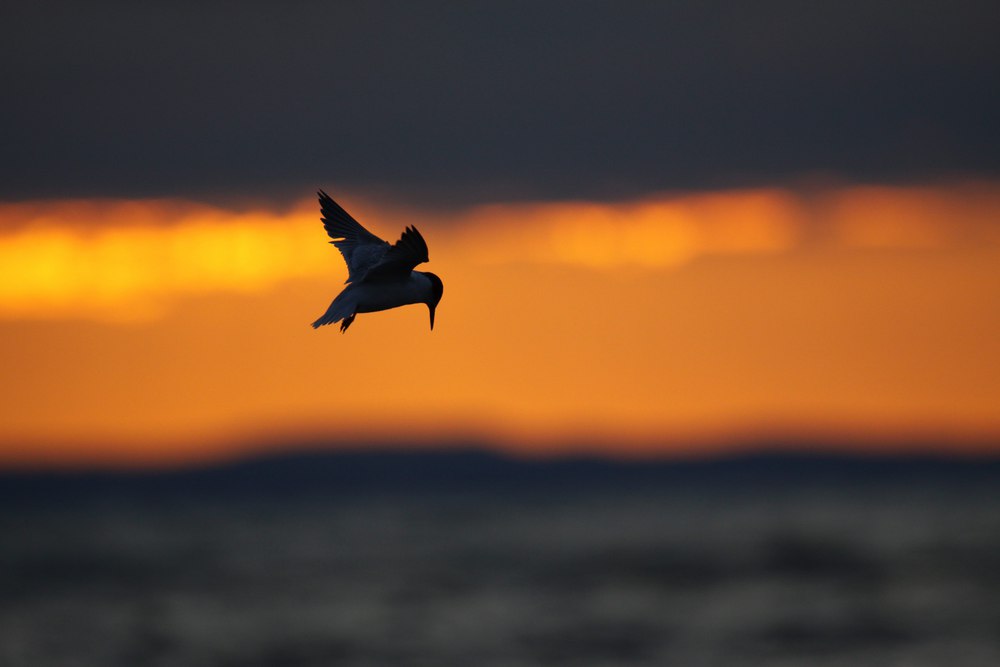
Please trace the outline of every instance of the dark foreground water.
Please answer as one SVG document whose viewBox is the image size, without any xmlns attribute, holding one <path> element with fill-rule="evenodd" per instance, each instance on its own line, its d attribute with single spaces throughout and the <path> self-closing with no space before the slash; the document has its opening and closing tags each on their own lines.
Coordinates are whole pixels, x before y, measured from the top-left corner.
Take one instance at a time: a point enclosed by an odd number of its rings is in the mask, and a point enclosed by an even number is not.
<svg viewBox="0 0 1000 667">
<path fill-rule="evenodd" d="M 831 461 L 741 461 L 702 466 L 618 467 L 600 464 L 539 466 L 457 456 L 440 458 L 429 467 L 409 456 L 387 463 L 329 458 L 268 462 L 192 475 L 140 477 L 0 478 L 0 666 L 310 665 L 900 665 L 1000 665 L 1000 475 L 996 465 Z"/>
</svg>

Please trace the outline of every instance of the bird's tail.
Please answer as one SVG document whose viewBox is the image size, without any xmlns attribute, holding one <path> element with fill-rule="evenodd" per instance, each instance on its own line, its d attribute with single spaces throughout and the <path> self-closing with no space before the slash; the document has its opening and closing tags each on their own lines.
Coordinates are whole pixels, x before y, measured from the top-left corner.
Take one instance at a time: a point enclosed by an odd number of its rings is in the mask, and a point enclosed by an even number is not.
<svg viewBox="0 0 1000 667">
<path fill-rule="evenodd" d="M 354 298 L 345 290 L 336 297 L 322 316 L 312 323 L 313 329 L 329 324 L 344 320 L 344 324 L 340 327 L 342 332 L 346 330 L 353 320 L 356 313 L 357 305 Z"/>
</svg>

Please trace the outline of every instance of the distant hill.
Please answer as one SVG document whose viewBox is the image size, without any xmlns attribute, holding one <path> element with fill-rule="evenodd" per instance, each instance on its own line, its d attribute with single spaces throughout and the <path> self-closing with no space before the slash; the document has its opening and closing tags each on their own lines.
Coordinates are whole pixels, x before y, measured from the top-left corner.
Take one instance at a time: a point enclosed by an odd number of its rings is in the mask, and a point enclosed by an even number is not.
<svg viewBox="0 0 1000 667">
<path fill-rule="evenodd" d="M 940 456 L 882 456 L 783 454 L 759 454 L 688 460 L 617 460 L 593 457 L 556 458 L 540 460 L 516 458 L 472 448 L 439 450 L 383 449 L 344 451 L 303 451 L 295 454 L 262 456 L 203 467 L 156 471 L 0 472 L 0 501 L 42 503 L 108 498 L 163 499 L 202 497 L 294 497 L 322 495 L 539 492 L 585 493 L 598 489 L 660 488 L 673 491 L 777 490 L 791 488 L 897 485 L 920 487 L 971 485 L 1000 490 L 1000 458 L 956 458 Z"/>
</svg>

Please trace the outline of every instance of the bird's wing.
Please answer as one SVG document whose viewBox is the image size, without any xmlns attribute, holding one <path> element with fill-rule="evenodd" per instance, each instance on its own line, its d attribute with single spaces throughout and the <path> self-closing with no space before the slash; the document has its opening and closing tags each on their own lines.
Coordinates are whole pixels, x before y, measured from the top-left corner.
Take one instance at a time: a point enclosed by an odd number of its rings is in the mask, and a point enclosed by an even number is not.
<svg viewBox="0 0 1000 667">
<path fill-rule="evenodd" d="M 367 270 L 366 279 L 372 279 L 385 278 L 397 275 L 407 276 L 418 264 L 429 261 L 428 249 L 425 241 L 419 232 L 415 227 L 406 227 L 399 240 L 393 244 L 378 263 Z"/>
<path fill-rule="evenodd" d="M 327 233 L 343 256 L 349 272 L 347 282 L 357 282 L 363 279 L 373 267 L 379 265 L 395 246 L 391 246 L 385 241 L 368 231 L 321 189 L 318 194 L 321 211 L 321 218 Z"/>
</svg>

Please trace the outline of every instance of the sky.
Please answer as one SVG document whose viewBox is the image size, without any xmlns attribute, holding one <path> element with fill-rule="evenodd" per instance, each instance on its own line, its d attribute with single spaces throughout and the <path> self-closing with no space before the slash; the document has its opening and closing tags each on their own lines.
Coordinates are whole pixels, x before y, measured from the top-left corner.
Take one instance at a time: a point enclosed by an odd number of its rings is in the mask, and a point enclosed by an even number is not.
<svg viewBox="0 0 1000 667">
<path fill-rule="evenodd" d="M 590 451 L 616 456 L 707 453 L 768 443 L 822 442 L 865 451 L 993 451 L 1000 442 L 1000 55 L 992 3 L 616 3 L 92 3 L 36 2 L 4 7 L 0 23 L 0 148 L 0 465 L 170 464 L 219 458 L 319 441 L 336 444 L 478 442 L 527 456 Z M 318 221 L 315 189 L 324 188 L 373 232 L 393 242 L 408 223 L 420 227 L 446 289 L 431 333 L 423 305 L 359 317 L 348 333 L 308 327 L 338 292 L 347 273 Z"/>
</svg>

